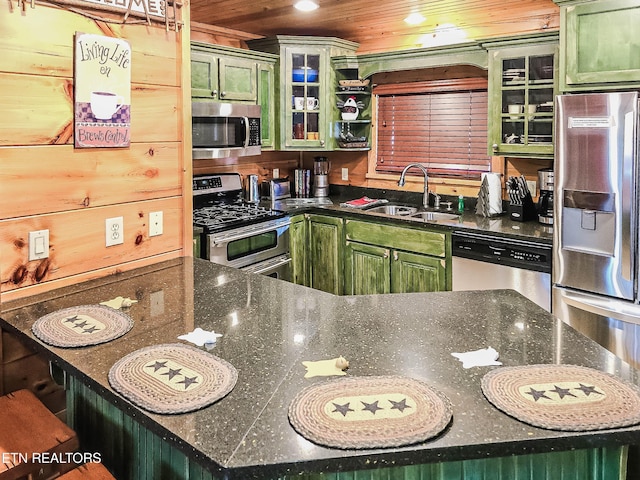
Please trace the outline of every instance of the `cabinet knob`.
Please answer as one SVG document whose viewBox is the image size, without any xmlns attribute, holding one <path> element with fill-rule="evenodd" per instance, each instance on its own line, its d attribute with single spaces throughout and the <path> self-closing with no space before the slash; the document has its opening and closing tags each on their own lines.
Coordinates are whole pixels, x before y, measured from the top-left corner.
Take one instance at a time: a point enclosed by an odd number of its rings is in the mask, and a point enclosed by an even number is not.
<svg viewBox="0 0 640 480">
<path fill-rule="evenodd" d="M 394 261 L 397 261 L 398 259 L 398 253 L 396 252 L 395 251 L 393 257 Z"/>
<path fill-rule="evenodd" d="M 323 146 L 325 145 L 325 141 L 324 140 L 320 140 L 320 145 Z"/>
<path fill-rule="evenodd" d="M 217 90 L 213 90 L 211 93 L 212 98 L 213 97 L 216 97 L 218 93 L 218 91 Z"/>
<path fill-rule="evenodd" d="M 494 143 L 492 146 L 493 151 L 496 152 L 497 152 L 498 148 L 498 144 Z"/>
<path fill-rule="evenodd" d="M 389 250 L 385 250 L 383 256 L 385 258 L 389 258 L 390 254 Z"/>
<path fill-rule="evenodd" d="M 223 92 L 220 92 L 220 98 L 222 98 L 226 96 L 226 92 L 225 91 L 221 91 Z"/>
</svg>

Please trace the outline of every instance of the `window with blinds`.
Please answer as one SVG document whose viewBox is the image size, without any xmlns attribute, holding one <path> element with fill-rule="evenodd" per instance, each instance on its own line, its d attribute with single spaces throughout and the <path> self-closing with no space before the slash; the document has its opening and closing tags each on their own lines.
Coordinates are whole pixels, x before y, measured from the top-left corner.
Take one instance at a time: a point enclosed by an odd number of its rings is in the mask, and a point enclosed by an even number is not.
<svg viewBox="0 0 640 480">
<path fill-rule="evenodd" d="M 479 179 L 482 172 L 490 172 L 490 158 L 487 151 L 488 96 L 486 88 L 482 90 L 435 91 L 385 94 L 377 94 L 377 150 L 376 173 L 399 173 L 406 165 L 416 162 L 423 163 L 427 168 L 430 175 L 474 179 Z"/>
</svg>

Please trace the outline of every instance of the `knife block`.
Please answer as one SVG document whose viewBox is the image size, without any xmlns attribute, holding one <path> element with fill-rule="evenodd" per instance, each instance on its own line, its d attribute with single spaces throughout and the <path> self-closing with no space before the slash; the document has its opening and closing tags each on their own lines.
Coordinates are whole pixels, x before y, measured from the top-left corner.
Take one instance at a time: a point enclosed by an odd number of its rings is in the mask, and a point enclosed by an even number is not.
<svg viewBox="0 0 640 480">
<path fill-rule="evenodd" d="M 530 220 L 537 219 L 537 211 L 534 203 L 530 193 L 528 191 L 525 196 L 522 198 L 522 202 L 519 204 L 510 203 L 509 207 L 509 211 L 510 219 L 514 221 L 524 222 Z"/>
</svg>

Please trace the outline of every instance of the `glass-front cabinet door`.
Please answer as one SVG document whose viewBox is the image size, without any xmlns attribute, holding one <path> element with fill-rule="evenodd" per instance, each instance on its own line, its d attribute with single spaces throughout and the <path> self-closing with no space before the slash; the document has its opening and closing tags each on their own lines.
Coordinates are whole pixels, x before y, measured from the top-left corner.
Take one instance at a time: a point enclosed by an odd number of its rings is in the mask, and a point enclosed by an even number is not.
<svg viewBox="0 0 640 480">
<path fill-rule="evenodd" d="M 326 114 L 326 103 L 319 100 L 325 97 L 325 86 L 320 80 L 324 75 L 325 66 L 320 53 L 290 51 L 290 73 L 288 81 L 291 95 L 286 97 L 291 99 L 288 109 L 290 114 L 286 116 L 285 141 L 286 146 L 323 146 L 325 137 L 324 121 Z"/>
<path fill-rule="evenodd" d="M 493 155 L 535 155 L 546 156 L 553 155 L 553 113 L 556 88 L 555 74 L 557 70 L 555 44 L 540 47 L 506 49 L 493 52 L 491 82 L 491 95 L 490 150 Z"/>
<path fill-rule="evenodd" d="M 280 92 L 276 107 L 276 114 L 280 119 L 278 127 L 278 148 L 285 150 L 330 150 L 333 146 L 331 141 L 331 114 L 335 106 L 332 94 L 335 83 L 335 73 L 331 67 L 331 57 L 341 55 L 354 54 L 359 44 L 333 37 L 297 36 L 280 36 L 248 40 L 247 44 L 251 49 L 279 55 L 279 67 L 276 72 L 276 84 Z"/>
</svg>

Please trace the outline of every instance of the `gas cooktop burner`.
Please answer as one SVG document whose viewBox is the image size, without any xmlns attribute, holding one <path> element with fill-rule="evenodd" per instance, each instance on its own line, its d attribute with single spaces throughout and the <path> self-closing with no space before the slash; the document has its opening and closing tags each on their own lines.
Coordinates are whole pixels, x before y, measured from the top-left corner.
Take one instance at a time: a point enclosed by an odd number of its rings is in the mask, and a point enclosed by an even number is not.
<svg viewBox="0 0 640 480">
<path fill-rule="evenodd" d="M 265 220 L 279 218 L 285 215 L 283 212 L 276 211 L 253 204 L 249 204 L 239 201 L 234 203 L 218 202 L 214 202 L 194 209 L 193 216 L 194 225 L 204 228 L 207 233 L 224 230 L 235 227 L 247 225 L 260 222 Z"/>
</svg>

